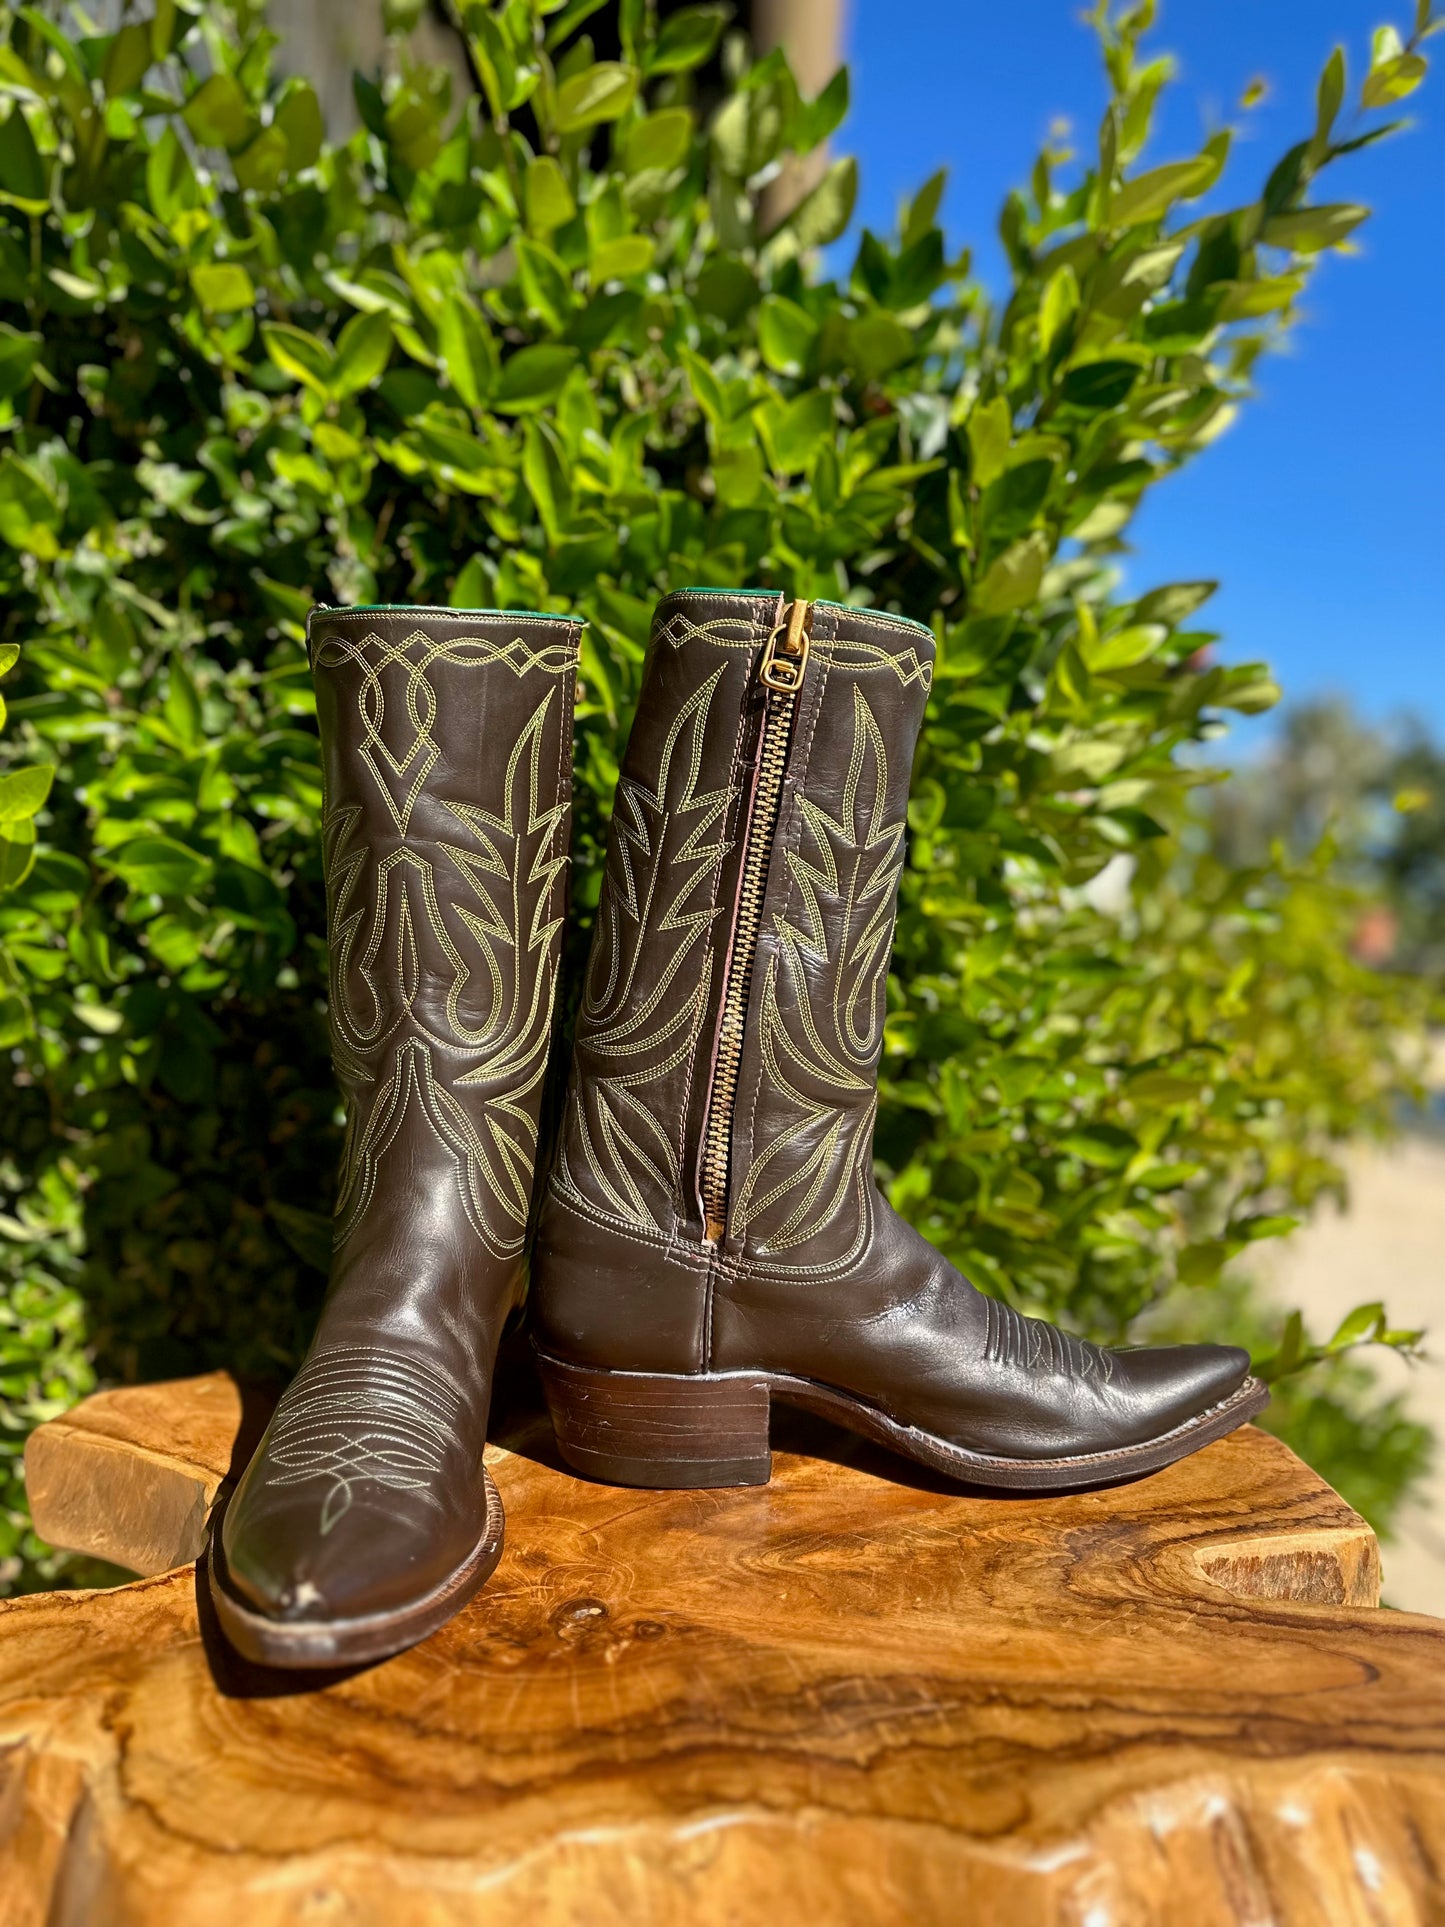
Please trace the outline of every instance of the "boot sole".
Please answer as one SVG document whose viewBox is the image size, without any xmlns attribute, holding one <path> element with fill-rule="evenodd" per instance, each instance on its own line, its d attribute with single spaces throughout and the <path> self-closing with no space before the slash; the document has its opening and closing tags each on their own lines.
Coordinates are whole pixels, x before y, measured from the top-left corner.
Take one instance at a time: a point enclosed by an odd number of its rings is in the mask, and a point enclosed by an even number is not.
<svg viewBox="0 0 1445 1927">
<path fill-rule="evenodd" d="M 766 1484 L 771 1476 L 770 1405 L 775 1398 L 821 1416 L 942 1474 L 976 1486 L 1018 1491 L 1064 1491 L 1120 1481 L 1161 1468 L 1236 1430 L 1269 1404 L 1269 1388 L 1250 1376 L 1228 1398 L 1156 1438 L 1102 1452 L 1026 1460 L 980 1453 L 896 1421 L 859 1399 L 807 1379 L 766 1371 L 665 1375 L 580 1367 L 538 1352 L 540 1372 L 560 1455 L 574 1471 L 605 1483 L 656 1488 L 711 1488 Z"/>
<path fill-rule="evenodd" d="M 423 1640 L 449 1620 L 480 1590 L 500 1560 L 504 1537 L 504 1515 L 501 1498 L 489 1473 L 484 1472 L 486 1515 L 482 1537 L 467 1559 L 436 1588 L 414 1601 L 383 1613 L 333 1620 L 285 1620 L 269 1615 L 241 1599 L 229 1578 L 217 1520 L 211 1531 L 207 1574 L 210 1599 L 227 1640 L 242 1657 L 258 1665 L 289 1670 L 351 1666 L 383 1659 Z"/>
</svg>

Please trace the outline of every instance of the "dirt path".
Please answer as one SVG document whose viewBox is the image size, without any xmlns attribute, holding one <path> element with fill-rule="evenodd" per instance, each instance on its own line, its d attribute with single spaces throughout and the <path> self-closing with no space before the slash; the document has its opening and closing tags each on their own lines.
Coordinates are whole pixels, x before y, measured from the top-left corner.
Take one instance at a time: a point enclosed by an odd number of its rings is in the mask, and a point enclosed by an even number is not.
<svg viewBox="0 0 1445 1927">
<path fill-rule="evenodd" d="M 1369 1354 L 1386 1389 L 1404 1391 L 1412 1414 L 1434 1425 L 1441 1436 L 1440 1451 L 1422 1500 L 1401 1517 L 1396 1541 L 1384 1549 L 1384 1596 L 1389 1605 L 1445 1616 L 1445 1138 L 1413 1134 L 1389 1149 L 1359 1148 L 1346 1157 L 1351 1203 L 1343 1215 L 1326 1206 L 1319 1218 L 1276 1247 L 1262 1275 L 1285 1303 L 1300 1306 L 1311 1329 L 1328 1332 L 1356 1304 L 1383 1299 L 1394 1325 L 1427 1328 L 1429 1358 L 1415 1366 L 1379 1350 Z"/>
</svg>

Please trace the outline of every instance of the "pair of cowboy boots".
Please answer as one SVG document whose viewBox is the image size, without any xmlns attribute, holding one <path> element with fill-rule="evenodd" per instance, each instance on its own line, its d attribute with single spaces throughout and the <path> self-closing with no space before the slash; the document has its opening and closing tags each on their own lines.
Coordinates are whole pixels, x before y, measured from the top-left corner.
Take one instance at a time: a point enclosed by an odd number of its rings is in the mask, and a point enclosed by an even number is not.
<svg viewBox="0 0 1445 1927">
<path fill-rule="evenodd" d="M 534 1232 L 531 1330 L 561 1456 L 585 1476 L 648 1487 L 765 1483 L 772 1398 L 819 1412 L 929 1467 L 977 1485 L 1039 1491 L 1102 1483 L 1159 1467 L 1232 1430 L 1267 1401 L 1243 1351 L 1211 1345 L 1108 1351 L 984 1297 L 889 1207 L 872 1177 L 872 1127 L 910 771 L 932 672 L 932 635 L 904 618 L 757 591 L 685 590 L 659 605 L 620 781 L 565 1106 Z M 501 1555 L 503 1509 L 482 1460 L 498 1341 L 521 1296 L 566 896 L 572 707 L 580 623 L 542 614 L 388 608 L 315 611 L 309 627 L 324 771 L 333 1049 L 348 1108 L 332 1282 L 314 1342 L 231 1502 L 212 1550 L 211 1586 L 222 1628 L 244 1655 L 269 1664 L 308 1666 L 368 1661 L 426 1636 L 476 1593 Z"/>
</svg>

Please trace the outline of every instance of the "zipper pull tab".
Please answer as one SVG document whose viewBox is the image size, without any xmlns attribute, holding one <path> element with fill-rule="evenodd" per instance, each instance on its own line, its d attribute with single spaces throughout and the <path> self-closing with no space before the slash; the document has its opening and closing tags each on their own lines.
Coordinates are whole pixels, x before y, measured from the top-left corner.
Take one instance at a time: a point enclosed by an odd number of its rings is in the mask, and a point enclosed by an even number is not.
<svg viewBox="0 0 1445 1927">
<path fill-rule="evenodd" d="M 786 694 L 794 694 L 801 688 L 810 646 L 806 627 L 810 612 L 810 603 L 797 598 L 791 604 L 785 621 L 780 621 L 770 634 L 759 670 L 760 681 L 768 688 Z"/>
</svg>

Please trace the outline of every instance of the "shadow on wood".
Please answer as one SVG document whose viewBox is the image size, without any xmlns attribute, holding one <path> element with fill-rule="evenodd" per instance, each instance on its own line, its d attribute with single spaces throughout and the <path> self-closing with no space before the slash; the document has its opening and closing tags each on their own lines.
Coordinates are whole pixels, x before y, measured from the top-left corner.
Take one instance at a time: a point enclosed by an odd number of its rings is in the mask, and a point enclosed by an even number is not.
<svg viewBox="0 0 1445 1927">
<path fill-rule="evenodd" d="M 1248 1429 L 1165 1471 L 1109 1492 L 1004 1500 L 965 1493 L 803 1418 L 776 1429 L 773 1484 L 728 1492 L 645 1493 L 588 1485 L 558 1467 L 546 1425 L 524 1401 L 502 1420 L 489 1460 L 508 1509 L 508 1547 L 496 1576 L 472 1607 L 420 1649 L 351 1676 L 284 1680 L 233 1660 L 199 1606 L 190 1564 L 105 1593 L 40 1595 L 0 1608 L 0 1915 L 7 1927 L 466 1923 L 744 1923 L 802 1910 L 812 1923 L 1311 1923 L 1429 1921 L 1445 1911 L 1445 1623 L 1374 1610 L 1379 1564 L 1370 1530 L 1278 1441 Z M 41 1529 L 83 1549 L 158 1554 L 183 1543 L 231 1468 L 239 1397 L 216 1378 L 108 1395 L 37 1435 Z M 144 1527 L 149 1480 L 172 1510 L 164 1532 Z"/>
</svg>

